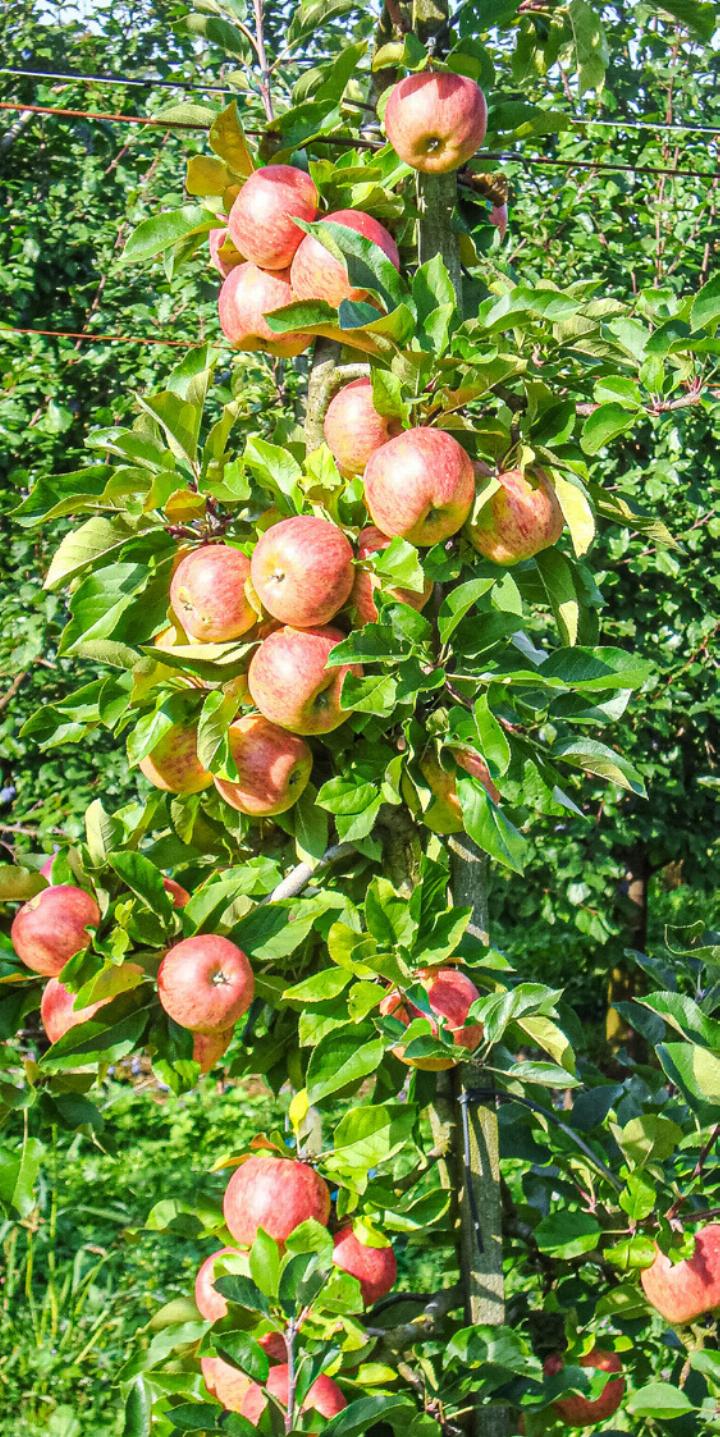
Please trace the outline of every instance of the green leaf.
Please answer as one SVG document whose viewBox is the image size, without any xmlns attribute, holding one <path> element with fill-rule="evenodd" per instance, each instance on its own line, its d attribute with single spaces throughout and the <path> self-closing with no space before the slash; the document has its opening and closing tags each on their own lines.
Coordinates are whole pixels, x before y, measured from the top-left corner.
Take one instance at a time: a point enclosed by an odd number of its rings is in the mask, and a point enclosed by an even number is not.
<svg viewBox="0 0 720 1437">
<path fill-rule="evenodd" d="M 501 774 L 505 773 L 509 765 L 511 750 L 506 734 L 491 709 L 488 694 L 482 694 L 472 709 L 482 755 L 495 771 Z"/>
<path fill-rule="evenodd" d="M 661 7 L 664 11 L 699 36 L 702 40 L 709 42 L 713 37 L 717 24 L 717 8 L 710 0 L 663 0 Z"/>
<path fill-rule="evenodd" d="M 595 521 L 592 508 L 586 495 L 579 483 L 572 482 L 555 471 L 552 477 L 552 484 L 569 531 L 576 556 L 580 559 L 588 550 L 595 535 Z M 547 549 L 546 553 L 554 552 Z"/>
<path fill-rule="evenodd" d="M 245 136 L 236 100 L 231 100 L 227 106 L 212 122 L 209 133 L 209 141 L 212 148 L 229 166 L 237 175 L 248 176 L 253 172 L 253 161 Z"/>
<path fill-rule="evenodd" d="M 593 89 L 599 92 L 604 88 L 605 74 L 610 58 L 605 32 L 598 13 L 584 0 L 571 0 L 568 9 L 574 38 L 579 74 L 579 86 L 581 94 L 589 89 Z"/>
<path fill-rule="evenodd" d="M 639 1417 L 647 1417 L 660 1421 L 671 1420 L 682 1416 L 696 1409 L 683 1390 L 676 1385 L 665 1382 L 653 1382 L 628 1395 L 625 1406 L 628 1412 Z"/>
<path fill-rule="evenodd" d="M 438 627 L 442 643 L 446 643 L 467 613 L 495 584 L 495 577 L 470 580 L 451 590 L 443 600 L 438 615 Z"/>
<path fill-rule="evenodd" d="M 632 429 L 637 421 L 637 412 L 628 410 L 619 403 L 609 403 L 602 405 L 589 416 L 584 423 L 581 438 L 581 447 L 586 454 L 594 456 L 614 439 Z"/>
<path fill-rule="evenodd" d="M 372 1396 L 360 1398 L 349 1403 L 346 1408 L 330 1420 L 324 1428 L 323 1437 L 361 1437 L 378 1422 L 401 1422 L 402 1430 L 407 1431 L 408 1420 L 416 1413 L 416 1405 L 404 1397 L 378 1394 Z"/>
<path fill-rule="evenodd" d="M 242 1274 L 230 1273 L 216 1277 L 214 1284 L 215 1288 L 232 1303 L 249 1310 L 260 1312 L 264 1315 L 268 1315 L 270 1310 L 268 1298 L 251 1278 Z"/>
<path fill-rule="evenodd" d="M 38 1138 L 27 1138 L 19 1149 L 12 1150 L 8 1148 L 0 1148 L 0 1202 L 7 1209 L 12 1209 L 21 1218 L 27 1218 L 36 1205 L 35 1188 L 45 1150 Z"/>
<path fill-rule="evenodd" d="M 147 399 L 137 395 L 137 403 L 142 409 L 158 422 L 167 439 L 170 450 L 177 458 L 186 460 L 190 465 L 194 462 L 197 451 L 197 443 L 202 415 L 202 406 L 183 401 L 179 396 L 168 390 L 151 395 Z"/>
<path fill-rule="evenodd" d="M 563 761 L 616 784 L 624 789 L 641 797 L 646 797 L 645 785 L 640 775 L 630 761 L 596 740 L 567 738 L 555 744 L 550 752 L 552 757 Z"/>
<path fill-rule="evenodd" d="M 128 887 L 154 912 L 169 916 L 173 910 L 172 900 L 164 886 L 162 875 L 152 862 L 140 853 L 128 850 L 110 853 L 107 861 L 113 869 Z"/>
<path fill-rule="evenodd" d="M 44 582 L 44 587 L 52 592 L 76 577 L 86 568 L 122 547 L 135 533 L 120 517 L 108 519 L 97 515 L 66 534 L 53 557 Z"/>
<path fill-rule="evenodd" d="M 285 501 L 289 500 L 293 508 L 300 512 L 302 505 L 302 495 L 299 485 L 303 470 L 290 452 L 253 434 L 248 441 L 244 455 L 244 462 L 255 474 L 260 484 L 280 499 L 283 509 L 287 508 Z"/>
<path fill-rule="evenodd" d="M 685 1043 L 662 1043 L 656 1049 L 658 1058 L 667 1076 L 685 1095 L 692 1108 L 705 1106 L 717 1112 L 720 1107 L 720 1057 L 697 1044 Z"/>
<path fill-rule="evenodd" d="M 177 244 L 191 235 L 206 233 L 218 223 L 214 215 L 201 206 L 187 205 L 173 211 L 168 211 L 141 221 L 131 233 L 125 245 L 121 259 L 124 264 L 145 262 Z"/>
<path fill-rule="evenodd" d="M 390 585 L 422 593 L 426 581 L 417 551 L 411 544 L 396 535 L 385 548 L 374 552 L 370 557 L 371 567 L 385 585 Z"/>
<path fill-rule="evenodd" d="M 580 616 L 580 607 L 577 594 L 573 569 L 563 554 L 550 547 L 537 555 L 535 561 L 537 566 L 564 644 L 572 646 L 577 642 Z"/>
<path fill-rule="evenodd" d="M 458 772 L 457 789 L 466 831 L 482 850 L 514 872 L 522 874 L 527 850 L 526 840 L 505 815 L 500 807 L 494 804 L 481 784 Z"/>
<path fill-rule="evenodd" d="M 565 1260 L 579 1256 L 596 1248 L 602 1233 L 601 1226 L 594 1217 L 586 1213 L 565 1210 L 561 1212 L 553 1213 L 542 1219 L 535 1231 L 534 1236 L 540 1251 Z"/>
<path fill-rule="evenodd" d="M 124 1418 L 124 1424 L 122 1437 L 149 1437 L 151 1430 L 151 1399 L 146 1383 L 142 1376 L 138 1375 L 134 1380 L 126 1400 Z"/>
<path fill-rule="evenodd" d="M 218 1333 L 214 1340 L 214 1346 L 217 1353 L 234 1367 L 262 1385 L 266 1382 L 270 1365 L 268 1356 L 256 1339 L 243 1330 Z"/>
<path fill-rule="evenodd" d="M 238 706 L 237 695 L 230 691 L 226 693 L 219 689 L 210 693 L 205 700 L 199 717 L 197 741 L 197 753 L 202 767 L 214 772 L 223 761 L 227 745 L 227 734 L 229 726 L 236 715 Z"/>
<path fill-rule="evenodd" d="M 345 1113 L 335 1129 L 332 1152 L 327 1162 L 330 1171 L 364 1174 L 395 1156 L 407 1141 L 417 1119 L 417 1110 L 410 1104 L 390 1103 L 355 1108 Z"/>
<path fill-rule="evenodd" d="M 251 55 L 250 44 L 244 33 L 227 21 L 212 15 L 205 15 L 195 12 L 191 12 L 176 23 L 175 27 L 178 31 L 201 36 L 222 51 L 224 55 L 235 56 L 244 61 L 248 60 Z"/>
<path fill-rule="evenodd" d="M 308 1100 L 313 1104 L 349 1085 L 356 1085 L 376 1070 L 383 1058 L 385 1045 L 382 1040 L 374 1036 L 366 1040 L 371 1029 L 354 1027 L 339 1033 L 335 1031 L 322 1040 L 312 1052 L 307 1069 Z"/>
<path fill-rule="evenodd" d="M 347 986 L 351 979 L 350 973 L 334 967 L 317 973 L 286 989 L 282 995 L 284 1001 L 298 1002 L 303 1004 L 320 1002 L 337 997 Z"/>
<path fill-rule="evenodd" d="M 707 283 L 702 286 L 695 296 L 691 309 L 691 321 L 693 330 L 714 327 L 720 317 L 720 274 L 716 274 Z"/>
</svg>

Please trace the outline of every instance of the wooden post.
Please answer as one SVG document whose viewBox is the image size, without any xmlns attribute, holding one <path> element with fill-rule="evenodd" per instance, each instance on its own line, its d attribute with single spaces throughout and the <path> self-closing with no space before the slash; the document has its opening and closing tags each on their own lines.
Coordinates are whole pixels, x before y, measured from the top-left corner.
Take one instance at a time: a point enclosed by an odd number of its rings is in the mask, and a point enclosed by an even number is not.
<svg viewBox="0 0 720 1437">
<path fill-rule="evenodd" d="M 498 1120 L 495 1102 L 469 1104 L 465 1092 L 477 1082 L 477 1071 L 464 1064 L 453 1073 L 451 1082 L 439 1082 L 433 1128 L 450 1134 L 449 1164 L 458 1192 L 459 1226 L 459 1254 L 466 1322 L 474 1324 L 501 1325 L 505 1318 Z M 451 223 L 458 193 L 455 173 L 439 176 L 418 174 L 418 253 L 421 264 L 440 253 L 447 267 L 462 308 L 462 277 L 457 239 Z M 472 908 L 471 933 L 481 941 L 488 943 L 487 858 L 466 835 L 450 840 L 452 897 L 456 905 Z M 429 44 L 448 23 L 448 0 L 414 0 L 413 27 L 421 40 Z M 477 1405 L 467 1426 L 473 1437 L 506 1437 L 509 1422 L 505 1411 Z"/>
</svg>

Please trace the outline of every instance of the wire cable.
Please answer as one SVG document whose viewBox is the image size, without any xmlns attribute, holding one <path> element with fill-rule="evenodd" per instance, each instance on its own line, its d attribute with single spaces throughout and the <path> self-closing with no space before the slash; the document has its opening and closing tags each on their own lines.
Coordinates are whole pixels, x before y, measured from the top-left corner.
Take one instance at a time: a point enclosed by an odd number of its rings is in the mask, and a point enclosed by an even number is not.
<svg viewBox="0 0 720 1437">
<path fill-rule="evenodd" d="M 554 167 L 647 175 L 651 176 L 720 179 L 720 170 L 708 171 L 679 167 L 669 168 L 635 165 L 612 161 L 572 159 L 557 157 L 527 156 L 512 152 L 495 151 L 487 152 L 479 151 L 474 159 L 515 163 L 528 166 Z M 183 121 L 154 116 L 149 117 L 11 102 L 0 102 L 0 110 L 37 113 L 118 123 L 138 124 L 157 128 L 208 131 L 207 123 L 196 121 Z M 359 137 L 331 136 L 315 135 L 309 138 L 313 143 L 376 150 L 383 148 L 385 141 Z M 244 132 L 252 138 L 261 138 L 272 132 L 272 126 L 262 130 L 249 129 Z"/>
<path fill-rule="evenodd" d="M 109 342 L 130 343 L 144 345 L 164 345 L 174 347 L 194 348 L 205 342 L 174 339 L 167 339 L 110 333 L 100 333 L 78 332 L 13 326 L 2 323 L 0 327 L 0 341 L 5 334 L 34 335 L 72 339 L 85 342 L 104 343 Z M 213 345 L 214 348 L 222 348 L 222 345 Z"/>
<path fill-rule="evenodd" d="M 0 73 L 21 77 L 63 80 L 114 86 L 127 86 L 141 88 L 157 87 L 171 89 L 180 89 L 193 93 L 214 93 L 224 95 L 237 95 L 238 89 L 209 84 L 195 84 L 182 80 L 174 81 L 151 76 L 142 78 L 90 73 L 40 71 L 22 68 L 0 66 Z M 570 119 L 573 125 L 583 128 L 592 125 L 614 130 L 641 130 L 656 133 L 674 132 L 686 134 L 713 135 L 720 136 L 720 125 L 716 126 L 676 121 L 672 122 L 628 117 L 615 120 L 572 115 Z M 332 57 L 322 57 L 313 58 L 312 64 Z"/>
</svg>

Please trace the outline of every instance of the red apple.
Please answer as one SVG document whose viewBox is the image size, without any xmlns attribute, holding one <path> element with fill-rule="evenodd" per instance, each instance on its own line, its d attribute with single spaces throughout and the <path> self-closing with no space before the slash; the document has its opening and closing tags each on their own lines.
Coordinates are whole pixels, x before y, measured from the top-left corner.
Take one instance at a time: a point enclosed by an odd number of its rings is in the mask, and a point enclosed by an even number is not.
<svg viewBox="0 0 720 1437">
<path fill-rule="evenodd" d="M 345 1408 L 347 1402 L 339 1386 L 325 1374 L 321 1374 L 310 1387 L 302 1405 L 302 1412 L 316 1411 L 325 1418 L 331 1418 Z M 289 1368 L 285 1362 L 270 1369 L 264 1391 L 273 1396 L 282 1407 L 287 1408 L 289 1393 Z M 266 1405 L 266 1399 L 262 1386 L 252 1382 L 239 1410 L 253 1425 L 257 1425 Z"/>
<path fill-rule="evenodd" d="M 100 921 L 100 911 L 93 897 L 84 890 L 73 885 L 61 884 L 45 888 L 21 907 L 13 920 L 10 936 L 15 951 L 23 963 L 35 972 L 50 977 L 57 976 L 72 956 L 90 943 L 89 926 L 96 927 Z"/>
<path fill-rule="evenodd" d="M 348 599 L 354 579 L 353 553 L 350 543 L 340 528 L 327 520 L 310 515 L 302 515 L 284 520 L 268 529 L 259 540 L 252 555 L 251 576 L 254 588 L 265 608 L 276 619 L 297 628 L 317 627 L 328 623 Z"/>
<path fill-rule="evenodd" d="M 344 299 L 358 301 L 367 298 L 367 290 L 353 288 L 349 282 L 346 264 L 335 258 L 325 246 L 312 235 L 306 234 L 293 259 L 291 270 L 291 283 L 295 298 L 323 300 L 337 308 Z M 385 227 L 371 216 L 359 210 L 345 209 L 322 216 L 324 221 L 341 225 L 362 235 L 380 247 L 396 268 L 400 268 L 399 255 L 396 243 Z"/>
<path fill-rule="evenodd" d="M 208 544 L 193 550 L 181 560 L 172 578 L 170 590 L 171 604 L 191 638 L 205 642 L 225 642 L 244 635 L 257 622 L 257 614 L 246 598 L 245 586 L 250 576 L 250 561 L 240 550 L 225 544 Z"/>
<path fill-rule="evenodd" d="M 260 714 L 248 714 L 235 721 L 228 730 L 229 750 L 238 772 L 238 780 L 215 779 L 216 788 L 223 798 L 236 810 L 254 817 L 261 817 L 284 813 L 296 803 L 308 783 L 312 767 L 312 754 L 303 739 L 280 728 Z"/>
<path fill-rule="evenodd" d="M 175 880 L 167 876 L 163 876 L 163 885 L 165 889 L 171 897 L 175 908 L 184 908 L 190 900 L 191 895 L 182 885 Z"/>
<path fill-rule="evenodd" d="M 173 793 L 188 794 L 200 792 L 212 784 L 212 775 L 203 768 L 197 754 L 197 729 L 195 725 L 184 725 L 176 724 L 168 731 L 151 752 L 140 761 L 139 767 L 144 776 L 156 787 Z"/>
<path fill-rule="evenodd" d="M 229 1258 L 239 1259 L 241 1261 L 229 1265 L 229 1270 L 240 1272 L 247 1260 L 237 1249 L 230 1247 L 223 1247 L 206 1258 L 199 1268 L 196 1278 L 194 1293 L 196 1306 L 204 1319 L 213 1323 L 225 1317 L 228 1312 L 228 1302 L 217 1290 L 214 1284 L 216 1273 L 216 1264 L 220 1259 Z"/>
<path fill-rule="evenodd" d="M 259 1344 L 267 1354 L 271 1361 L 283 1363 L 287 1361 L 287 1349 L 285 1337 L 280 1331 L 272 1331 L 258 1338 Z"/>
<path fill-rule="evenodd" d="M 474 155 L 484 139 L 487 126 L 487 106 L 483 92 L 473 79 L 457 74 L 426 70 L 406 77 L 394 87 L 385 109 L 384 124 L 387 137 L 400 158 L 415 169 L 426 173 L 443 174 L 457 169 Z"/>
<path fill-rule="evenodd" d="M 254 1155 L 237 1168 L 230 1180 L 224 1198 L 224 1215 L 226 1224 L 234 1239 L 243 1246 L 251 1247 L 260 1227 L 278 1243 L 284 1243 L 297 1226 L 311 1218 L 326 1226 L 330 1212 L 330 1195 L 326 1183 L 310 1166 L 297 1160 Z"/>
<path fill-rule="evenodd" d="M 248 261 L 234 267 L 223 283 L 218 300 L 220 323 L 224 334 L 233 347 L 250 352 L 260 350 L 279 357 L 294 357 L 306 350 L 312 342 L 312 335 L 293 332 L 286 335 L 275 334 L 266 323 L 266 315 L 293 302 L 296 297 L 291 288 L 288 270 L 267 272 Z"/>
<path fill-rule="evenodd" d="M 364 1304 L 369 1307 L 390 1291 L 394 1285 L 397 1274 L 397 1266 L 392 1246 L 374 1247 L 362 1242 L 355 1234 L 351 1225 L 340 1230 L 334 1240 L 334 1262 L 337 1267 L 359 1280 Z"/>
<path fill-rule="evenodd" d="M 358 625 L 375 622 L 379 615 L 373 596 L 380 583 L 379 578 L 369 569 L 357 568 L 350 600 L 350 606 Z M 390 544 L 391 540 L 374 526 L 367 526 L 358 535 L 358 558 L 363 561 L 372 553 L 384 549 Z M 423 609 L 431 596 L 434 586 L 431 581 L 426 581 L 422 593 L 398 587 L 389 588 L 388 592 L 391 596 L 417 610 Z"/>
<path fill-rule="evenodd" d="M 552 1406 L 563 1422 L 571 1427 L 584 1427 L 596 1424 L 613 1416 L 621 1404 L 625 1389 L 625 1382 L 623 1377 L 612 1377 L 606 1385 L 600 1397 L 594 1401 L 578 1395 L 555 1401 Z M 617 1353 L 596 1348 L 572 1364 L 585 1368 L 590 1368 L 614 1374 L 622 1372 L 622 1363 Z M 565 1363 L 562 1355 L 552 1354 L 545 1359 L 544 1370 L 549 1377 L 563 1370 Z"/>
<path fill-rule="evenodd" d="M 647 1299 L 666 1320 L 675 1326 L 691 1323 L 704 1314 L 720 1309 L 720 1225 L 712 1224 L 699 1229 L 695 1235 L 695 1247 L 691 1258 L 674 1263 L 658 1247 L 653 1265 L 641 1272 L 641 1282 Z"/>
<path fill-rule="evenodd" d="M 204 1075 L 210 1072 L 223 1056 L 230 1044 L 235 1028 L 231 1027 L 225 1031 L 209 1034 L 194 1033 L 192 1058 L 200 1065 L 200 1072 Z"/>
<path fill-rule="evenodd" d="M 341 705 L 341 691 L 346 672 L 361 675 L 362 669 L 357 664 L 326 668 L 327 659 L 334 647 L 346 637 L 341 631 L 331 627 L 299 629 L 284 627 L 271 634 L 254 653 L 248 675 L 250 692 L 254 702 L 267 719 L 297 734 L 310 735 L 329 732 L 344 722 L 348 715 Z"/>
<path fill-rule="evenodd" d="M 476 519 L 468 525 L 467 532 L 471 543 L 478 552 L 494 563 L 512 565 L 529 558 L 557 542 L 563 530 L 563 515 L 555 493 L 546 475 L 541 471 L 523 474 L 518 470 L 510 470 L 497 476 L 500 487 L 480 509 Z"/>
<path fill-rule="evenodd" d="M 226 938 L 219 935 L 199 934 L 176 943 L 165 955 L 158 970 L 158 993 L 162 1007 L 175 1022 L 193 1032 L 207 1034 L 226 1033 L 249 1007 L 254 993 L 253 973 L 246 954 Z"/>
<path fill-rule="evenodd" d="M 373 403 L 371 379 L 359 378 L 341 388 L 329 404 L 324 421 L 324 436 L 341 473 L 346 477 L 362 474 L 367 463 L 374 452 L 402 430 L 398 418 L 379 414 Z"/>
<path fill-rule="evenodd" d="M 458 441 L 445 431 L 426 427 L 419 427 L 402 432 L 374 453 L 366 468 L 364 477 L 365 501 L 374 524 L 386 535 L 402 537 L 419 546 L 429 546 L 447 539 L 462 527 L 471 509 L 475 490 L 472 462 Z"/>
<path fill-rule="evenodd" d="M 216 1357 L 202 1357 L 200 1360 L 202 1373 L 208 1392 L 218 1400 L 226 1410 L 234 1412 L 243 1412 L 243 1403 L 249 1388 L 255 1386 L 247 1376 L 222 1358 Z"/>
<path fill-rule="evenodd" d="M 395 1056 L 410 1066 L 425 1070 L 438 1071 L 452 1068 L 463 1057 L 477 1048 L 483 1038 L 483 1026 L 477 1023 L 464 1027 L 471 1004 L 481 995 L 474 984 L 458 968 L 442 967 L 422 970 L 415 976 L 425 990 L 431 1011 L 442 1020 L 445 1034 L 452 1038 L 455 1045 L 466 1051 L 458 1055 L 458 1059 L 434 1057 L 416 1059 L 406 1058 L 403 1046 L 393 1049 Z M 439 1025 L 418 1007 L 396 990 L 392 990 L 380 1003 L 380 1012 L 385 1016 L 390 1016 L 408 1026 L 412 1020 L 422 1017 L 430 1023 L 431 1031 L 436 1036 Z"/>
<path fill-rule="evenodd" d="M 230 238 L 227 226 L 210 229 L 208 236 L 208 242 L 211 262 L 214 268 L 225 278 L 234 267 L 243 262 L 244 256 L 236 248 Z"/>
<path fill-rule="evenodd" d="M 89 1020 L 101 1008 L 112 999 L 105 998 L 80 1009 L 74 1009 L 76 995 L 68 990 L 57 978 L 50 978 L 43 991 L 40 1008 L 41 1020 L 50 1043 L 55 1043 L 72 1028 Z"/>
<path fill-rule="evenodd" d="M 52 870 L 55 858 L 57 855 L 54 853 L 45 859 L 39 871 L 42 876 L 46 878 L 52 886 Z"/>
<path fill-rule="evenodd" d="M 404 791 L 408 805 L 431 831 L 444 835 L 461 832 L 464 827 L 461 805 L 458 797 L 455 776 L 444 768 L 434 752 L 428 751 L 419 759 L 419 768 L 434 796 L 426 810 L 420 813 L 414 793 L 408 786 Z M 458 766 L 481 782 L 494 802 L 500 802 L 500 795 L 490 776 L 488 767 L 480 756 L 469 750 L 451 749 Z"/>
<path fill-rule="evenodd" d="M 282 270 L 288 267 L 303 237 L 303 230 L 293 222 L 295 217 L 310 222 L 316 218 L 318 199 L 316 187 L 307 173 L 295 167 L 282 164 L 273 164 L 255 170 L 245 182 L 230 211 L 228 226 L 231 239 L 239 251 L 252 263 L 266 270 Z"/>
</svg>

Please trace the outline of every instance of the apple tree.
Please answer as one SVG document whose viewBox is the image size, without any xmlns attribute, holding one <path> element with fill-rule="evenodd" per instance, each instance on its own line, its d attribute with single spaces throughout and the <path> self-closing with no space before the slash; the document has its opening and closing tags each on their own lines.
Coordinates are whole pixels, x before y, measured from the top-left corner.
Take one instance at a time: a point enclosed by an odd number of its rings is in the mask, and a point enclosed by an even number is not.
<svg viewBox="0 0 720 1437">
<path fill-rule="evenodd" d="M 653 987 L 631 1015 L 658 1059 L 606 1071 L 584 1057 L 578 1021 L 562 995 L 490 945 L 487 864 L 522 875 L 534 826 L 578 814 L 586 776 L 641 799 L 644 781 L 624 749 L 624 710 L 653 674 L 630 645 L 603 643 L 601 578 L 592 561 L 597 524 L 671 545 L 672 514 L 656 515 L 598 476 L 594 460 L 642 411 L 674 424 L 673 402 L 704 391 L 720 306 L 711 277 L 668 318 L 656 296 L 601 294 L 592 272 L 564 284 L 502 264 L 503 195 L 496 150 L 565 129 L 567 113 L 546 103 L 554 67 L 585 91 L 601 92 L 610 51 L 600 15 L 590 4 L 462 6 L 452 21 L 440 3 L 388 4 L 379 22 L 345 2 L 266 16 L 230 1 L 183 14 L 179 28 L 215 47 L 240 74 L 241 99 L 168 111 L 208 127 L 187 165 L 185 204 L 143 221 L 126 242 L 125 264 L 162 262 L 169 277 L 214 263 L 220 292 L 217 336 L 192 348 L 157 391 L 138 393 L 136 421 L 97 430 L 88 466 L 39 481 L 16 512 L 27 528 L 72 515 L 45 584 L 68 597 L 61 651 L 91 665 L 81 688 L 33 716 L 27 731 L 49 747 L 111 732 L 148 781 L 140 799 L 112 812 L 98 800 L 87 811 L 85 840 L 42 867 L 5 870 L 3 894 L 16 900 L 0 1015 L 9 1037 L 39 1008 L 47 1039 L 40 1059 L 11 1047 L 2 1101 L 91 1131 L 106 1066 L 145 1053 L 158 1079 L 179 1094 L 222 1060 L 229 1080 L 258 1075 L 288 1097 L 286 1130 L 258 1133 L 246 1152 L 218 1153 L 211 1200 L 182 1205 L 169 1194 L 147 1219 L 161 1242 L 181 1228 L 199 1237 L 196 1293 L 162 1311 L 123 1368 L 127 1437 L 187 1432 L 532 1434 L 601 1423 L 609 1431 L 710 1431 L 717 1417 L 720 1374 L 706 1317 L 720 1305 L 720 1250 L 711 1167 L 720 1107 L 717 946 L 694 931 L 672 940 L 671 958 L 639 955 Z M 443 1258 L 432 1293 L 395 1282 L 426 1251 Z M 28 1148 L 7 1151 L 2 1193 L 11 1208 Z M 274 403 L 259 404 L 251 381 L 263 354 Z M 539 77 L 537 100 L 513 94 L 529 71 Z M 681 6 L 648 7 L 660 32 Z"/>
</svg>

